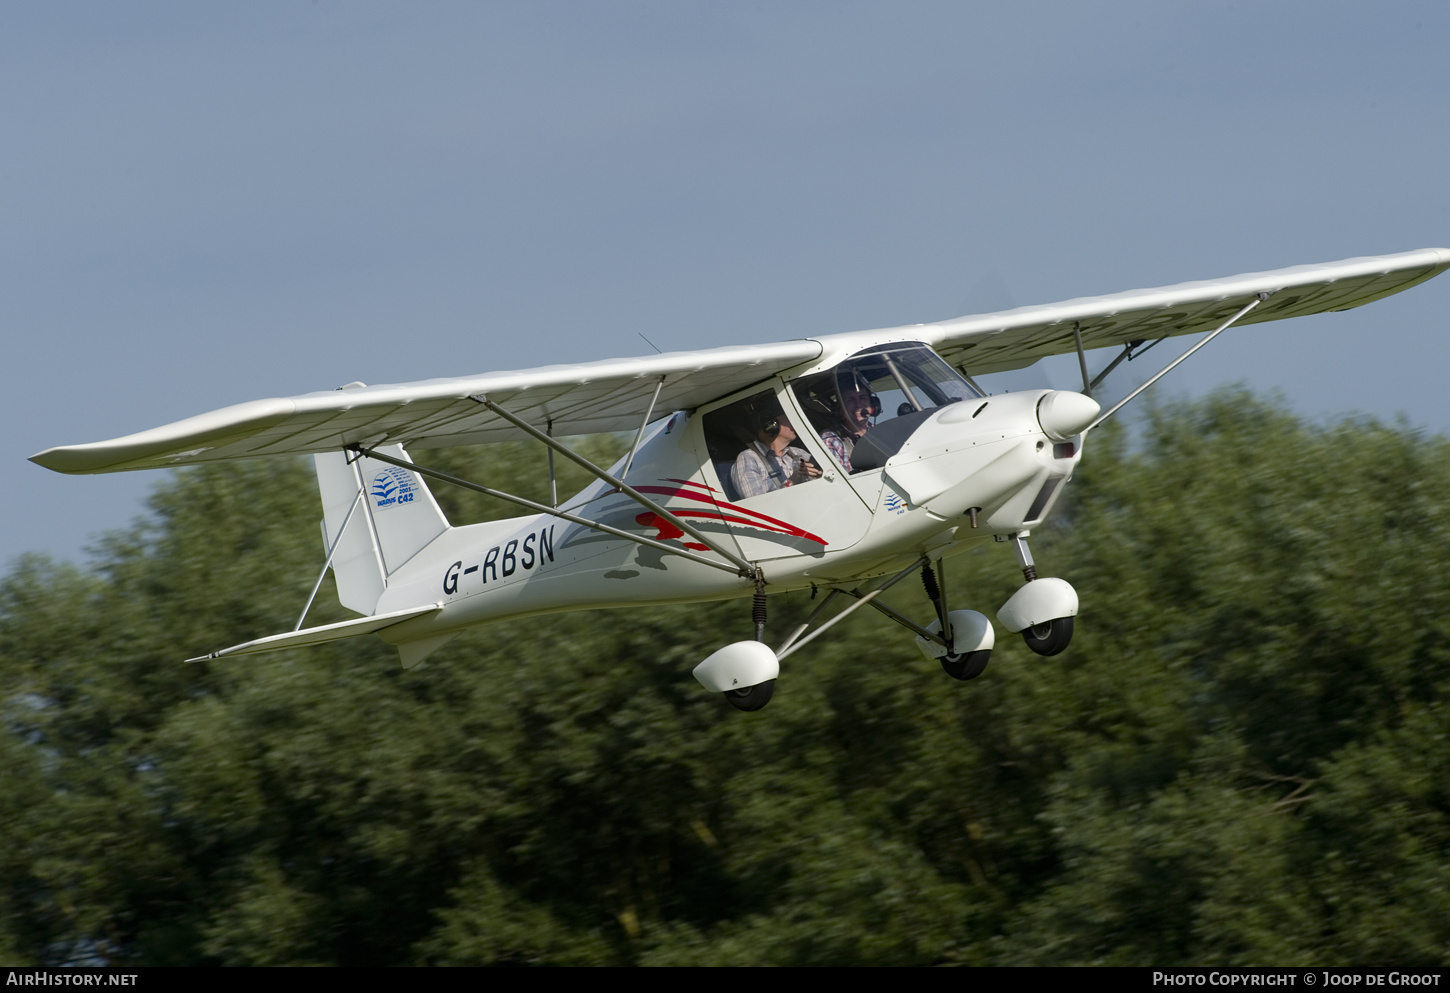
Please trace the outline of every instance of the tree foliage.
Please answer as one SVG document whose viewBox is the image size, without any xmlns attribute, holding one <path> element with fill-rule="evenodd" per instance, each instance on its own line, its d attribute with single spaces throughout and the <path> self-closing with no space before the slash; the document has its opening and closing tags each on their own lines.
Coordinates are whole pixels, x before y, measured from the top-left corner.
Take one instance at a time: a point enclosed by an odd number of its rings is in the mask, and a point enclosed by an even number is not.
<svg viewBox="0 0 1450 993">
<path fill-rule="evenodd" d="M 315 486 L 306 463 L 240 464 L 180 472 L 159 485 L 144 523 L 106 539 L 83 568 L 26 558 L 0 582 L 0 960 L 16 963 L 539 964 L 1440 964 L 1450 943 L 1450 539 L 1450 444 L 1368 421 L 1317 428 L 1241 391 L 1152 410 L 1135 433 L 1096 432 L 1058 525 L 1036 536 L 1039 566 L 1077 586 L 1085 606 L 1071 650 L 1043 660 L 1005 633 L 983 679 L 954 684 L 889 623 L 858 615 L 790 659 L 771 707 L 741 715 L 693 683 L 688 669 L 720 644 L 751 635 L 744 602 L 537 617 L 472 630 L 411 672 L 376 638 L 187 667 L 182 658 L 292 626 L 320 562 Z M 428 454 L 460 475 L 548 496 L 539 450 L 493 446 Z M 949 560 L 953 595 L 991 613 L 1020 582 L 1010 558 L 991 548 Z M 457 523 L 512 513 L 470 492 L 436 491 Z M 783 631 L 811 608 L 807 593 L 773 598 L 771 628 Z M 890 595 L 899 609 L 925 618 L 926 599 L 903 583 Z M 311 623 L 348 617 L 325 586 Z"/>
</svg>

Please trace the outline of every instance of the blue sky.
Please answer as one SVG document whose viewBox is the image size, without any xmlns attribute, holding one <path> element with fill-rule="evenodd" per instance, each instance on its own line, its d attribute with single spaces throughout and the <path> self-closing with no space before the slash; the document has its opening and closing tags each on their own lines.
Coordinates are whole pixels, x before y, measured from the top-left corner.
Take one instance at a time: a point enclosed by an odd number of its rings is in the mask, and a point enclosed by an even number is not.
<svg viewBox="0 0 1450 993">
<path fill-rule="evenodd" d="M 667 350 L 764 341 L 920 321 L 1233 273 L 1450 244 L 1450 97 L 1445 86 L 1450 10 L 1444 3 L 688 3 L 318 3 L 13 3 L 0 8 L 0 310 L 9 369 L 3 459 L 19 494 L 0 546 L 3 561 L 30 550 L 76 559 L 98 533 L 130 523 L 157 477 L 146 473 L 64 478 L 24 461 L 40 448 L 116 436 L 257 396 L 647 353 L 641 334 Z M 1316 419 L 1363 413 L 1445 433 L 1450 276 L 1358 311 L 1228 332 L 1155 389 L 1194 396 L 1233 381 L 1282 392 L 1293 409 Z M 1015 375 L 1010 385 L 1075 385 L 1071 364 Z"/>
</svg>

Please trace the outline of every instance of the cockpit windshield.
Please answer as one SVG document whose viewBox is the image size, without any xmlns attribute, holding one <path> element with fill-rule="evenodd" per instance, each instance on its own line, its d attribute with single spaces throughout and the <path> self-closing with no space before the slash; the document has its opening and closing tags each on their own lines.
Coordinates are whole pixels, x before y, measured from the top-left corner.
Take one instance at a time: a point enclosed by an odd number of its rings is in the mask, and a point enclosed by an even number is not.
<svg viewBox="0 0 1450 993">
<path fill-rule="evenodd" d="M 979 398 L 980 394 L 926 345 L 918 343 L 898 343 L 873 347 L 846 360 L 833 369 L 799 379 L 791 384 L 796 398 L 833 457 L 847 473 L 878 467 L 899 448 L 912 431 L 937 408 L 965 399 Z M 868 433 L 882 432 L 859 454 L 854 450 Z"/>
</svg>

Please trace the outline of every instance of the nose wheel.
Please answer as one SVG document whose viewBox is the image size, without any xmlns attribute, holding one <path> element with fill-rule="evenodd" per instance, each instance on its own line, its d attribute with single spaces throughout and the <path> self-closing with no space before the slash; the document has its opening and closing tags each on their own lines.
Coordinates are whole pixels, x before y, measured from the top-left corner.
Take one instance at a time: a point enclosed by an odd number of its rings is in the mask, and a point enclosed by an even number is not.
<svg viewBox="0 0 1450 993">
<path fill-rule="evenodd" d="M 1026 582 L 998 612 L 998 620 L 1010 630 L 1020 632 L 1028 649 L 1041 656 L 1054 656 L 1066 650 L 1073 636 L 1074 617 L 1078 609 L 1078 598 L 1071 585 L 1060 579 L 1039 578 L 1026 540 L 1027 531 L 1004 537 L 1013 547 Z"/>
</svg>

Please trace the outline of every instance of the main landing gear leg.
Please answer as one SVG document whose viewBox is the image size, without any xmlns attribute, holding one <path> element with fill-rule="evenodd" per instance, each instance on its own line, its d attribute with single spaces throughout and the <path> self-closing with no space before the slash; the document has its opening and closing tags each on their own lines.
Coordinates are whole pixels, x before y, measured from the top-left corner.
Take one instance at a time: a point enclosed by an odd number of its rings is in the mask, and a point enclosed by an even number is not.
<svg viewBox="0 0 1450 993">
<path fill-rule="evenodd" d="M 1068 647 L 1073 635 L 1073 619 L 1078 609 L 1078 598 L 1071 586 L 1063 580 L 1051 578 L 1040 579 L 1026 541 L 1029 531 L 1005 536 L 1005 540 L 1011 544 L 1026 582 L 1008 601 L 998 613 L 998 620 L 1009 630 L 1021 633 L 1027 646 L 1037 655 L 1052 656 L 1060 653 Z"/>
<path fill-rule="evenodd" d="M 930 641 L 920 636 L 916 640 L 923 653 L 938 658 L 943 670 L 955 680 L 969 680 L 981 675 L 989 662 L 994 639 L 990 623 L 984 615 L 974 611 L 948 611 L 943 587 L 931 565 L 927 563 L 922 566 L 923 586 L 936 611 L 937 620 L 925 630 L 934 634 L 941 632 L 945 640 L 945 654 Z"/>
<path fill-rule="evenodd" d="M 765 580 L 758 567 L 755 571 L 755 590 L 752 613 L 756 639 L 736 642 L 715 651 L 693 670 L 694 677 L 705 689 L 720 693 L 732 707 L 742 711 L 759 711 L 771 700 L 780 668 L 778 654 L 763 642 L 766 617 Z"/>
<path fill-rule="evenodd" d="M 751 686 L 725 691 L 724 695 L 729 703 L 738 710 L 749 712 L 758 711 L 768 704 L 772 698 L 776 679 L 772 678 Z M 767 606 L 763 579 L 758 577 L 752 605 L 752 616 L 755 632 L 755 641 L 763 644 L 767 613 Z"/>
</svg>

